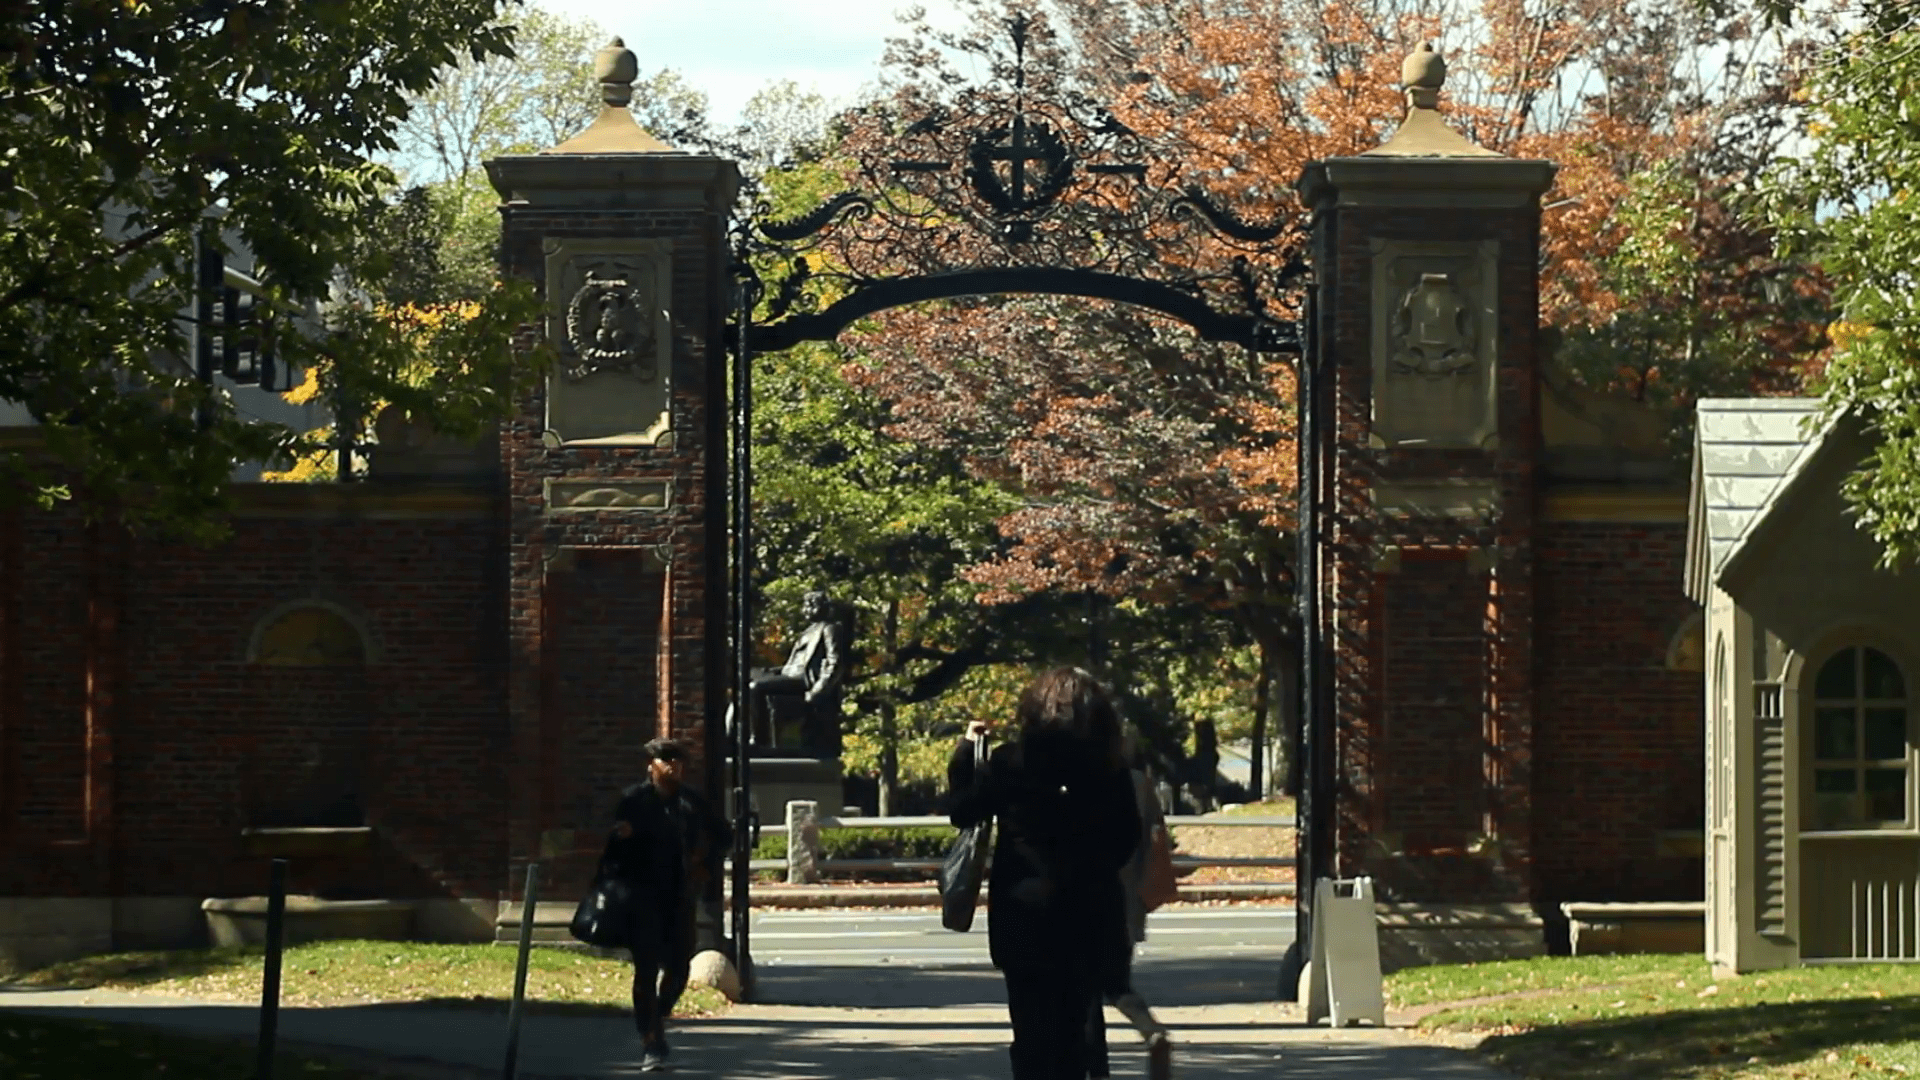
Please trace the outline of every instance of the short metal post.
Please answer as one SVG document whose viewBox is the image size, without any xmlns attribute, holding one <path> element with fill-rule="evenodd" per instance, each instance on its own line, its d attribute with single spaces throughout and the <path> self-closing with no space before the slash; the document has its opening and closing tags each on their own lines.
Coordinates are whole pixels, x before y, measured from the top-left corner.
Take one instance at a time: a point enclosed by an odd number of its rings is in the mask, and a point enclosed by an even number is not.
<svg viewBox="0 0 1920 1080">
<path fill-rule="evenodd" d="M 277 1013 L 282 960 L 287 860 L 277 858 L 272 860 L 266 931 L 266 948 L 256 1072 L 256 1080 L 271 1080 L 277 1033 Z"/>
<path fill-rule="evenodd" d="M 819 830 L 816 824 L 818 803 L 810 800 L 794 800 L 786 803 L 787 839 L 787 880 L 789 884 L 816 884 L 820 881 L 819 866 Z"/>
<path fill-rule="evenodd" d="M 535 862 L 528 865 L 523 895 L 522 915 L 520 921 L 518 951 L 515 979 L 508 1020 L 508 1031 L 503 1074 L 504 1080 L 515 1080 L 516 1074 L 520 1027 L 534 921 L 537 907 L 539 863 Z"/>
</svg>

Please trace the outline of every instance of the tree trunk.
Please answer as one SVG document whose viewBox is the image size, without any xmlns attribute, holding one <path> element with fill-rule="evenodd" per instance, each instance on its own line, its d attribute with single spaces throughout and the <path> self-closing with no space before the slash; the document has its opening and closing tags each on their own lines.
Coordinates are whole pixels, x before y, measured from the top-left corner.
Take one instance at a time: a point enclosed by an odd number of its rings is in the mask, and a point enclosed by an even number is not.
<svg viewBox="0 0 1920 1080">
<path fill-rule="evenodd" d="M 1299 649 L 1281 652 L 1284 726 L 1285 735 L 1282 744 L 1285 761 L 1285 779 L 1281 789 L 1289 797 L 1298 798 L 1302 787 L 1304 765 L 1302 755 L 1304 728 L 1304 711 L 1300 697 L 1303 674 Z"/>
<path fill-rule="evenodd" d="M 1250 739 L 1249 766 L 1249 800 L 1257 802 L 1262 799 L 1269 713 L 1270 709 L 1271 669 L 1264 644 L 1255 644 L 1258 669 L 1255 689 L 1254 712 Z"/>
<path fill-rule="evenodd" d="M 898 783 L 898 734 L 895 703 L 890 691 L 880 702 L 880 734 L 881 746 L 878 794 L 878 810 L 881 817 L 892 816 Z M 889 599 L 884 627 L 884 644 L 890 664 L 898 649 L 899 605 L 898 599 Z"/>
<path fill-rule="evenodd" d="M 897 730 L 895 722 L 895 706 L 891 699 L 881 701 L 880 710 L 881 752 L 878 791 L 878 815 L 884 817 L 893 815 L 898 779 Z"/>
</svg>

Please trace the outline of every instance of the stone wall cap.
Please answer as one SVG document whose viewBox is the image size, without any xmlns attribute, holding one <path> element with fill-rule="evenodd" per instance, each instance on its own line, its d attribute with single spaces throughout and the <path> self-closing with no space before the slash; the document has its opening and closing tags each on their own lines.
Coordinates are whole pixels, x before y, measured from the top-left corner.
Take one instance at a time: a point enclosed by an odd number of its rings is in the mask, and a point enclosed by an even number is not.
<svg viewBox="0 0 1920 1080">
<path fill-rule="evenodd" d="M 540 152 L 547 155 L 615 154 L 682 155 L 687 153 L 665 143 L 642 128 L 625 106 L 603 105 L 600 115 L 585 130 L 556 146 Z"/>
<path fill-rule="evenodd" d="M 1583 919 L 1589 917 L 1603 917 L 1614 921 L 1636 918 L 1703 917 L 1707 907 L 1704 901 L 1672 902 L 1563 902 L 1560 906 L 1562 913 L 1570 919 Z"/>
<path fill-rule="evenodd" d="M 1375 905 L 1380 926 L 1413 929 L 1480 929 L 1500 927 L 1535 928 L 1542 926 L 1543 922 L 1530 905 L 1520 903 L 1458 904 L 1435 904 L 1382 902 Z"/>
<path fill-rule="evenodd" d="M 716 190 L 720 202 L 730 205 L 739 184 L 738 166 L 731 160 L 713 156 L 680 152 L 664 153 L 581 152 L 504 155 L 483 163 L 495 191 L 506 199 L 524 198 L 531 191 L 592 191 L 641 187 Z"/>
<path fill-rule="evenodd" d="M 1362 156 L 1323 159 L 1306 164 L 1294 187 L 1308 207 L 1345 191 L 1368 190 L 1372 191 L 1501 192 L 1536 196 L 1551 188 L 1558 167 L 1551 161 L 1493 156 L 1466 157 Z"/>
<path fill-rule="evenodd" d="M 357 900 L 329 900 L 307 895 L 292 895 L 285 898 L 285 912 L 292 914 L 409 911 L 417 906 L 413 901 L 385 899 Z M 209 898 L 202 901 L 202 911 L 225 914 L 266 916 L 270 898 L 265 896 Z"/>
</svg>

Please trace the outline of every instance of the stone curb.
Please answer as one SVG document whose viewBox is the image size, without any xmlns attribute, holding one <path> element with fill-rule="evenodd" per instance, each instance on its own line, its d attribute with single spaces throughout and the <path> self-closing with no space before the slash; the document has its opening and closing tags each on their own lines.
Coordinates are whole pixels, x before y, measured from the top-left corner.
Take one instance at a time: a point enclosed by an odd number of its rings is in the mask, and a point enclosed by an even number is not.
<svg viewBox="0 0 1920 1080">
<path fill-rule="evenodd" d="M 941 896 L 938 890 L 929 886 L 874 887 L 822 886 L 762 886 L 751 891 L 751 906 L 757 908 L 908 907 L 940 907 Z M 1180 886 L 1178 902 L 1198 902 L 1273 899 L 1293 899 L 1294 893 L 1292 884 L 1221 883 L 1208 885 Z M 987 907 L 984 890 L 979 906 Z"/>
</svg>

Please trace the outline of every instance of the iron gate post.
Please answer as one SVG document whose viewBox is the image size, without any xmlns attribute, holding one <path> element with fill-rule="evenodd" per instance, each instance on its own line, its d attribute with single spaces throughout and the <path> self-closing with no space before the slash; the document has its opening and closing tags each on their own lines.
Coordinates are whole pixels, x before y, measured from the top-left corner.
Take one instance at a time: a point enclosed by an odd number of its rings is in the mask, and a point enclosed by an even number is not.
<svg viewBox="0 0 1920 1080">
<path fill-rule="evenodd" d="M 1327 780 L 1331 757 L 1323 754 L 1330 737 L 1323 694 L 1329 678 L 1328 658 L 1323 650 L 1320 614 L 1320 499 L 1321 437 L 1325 421 L 1320 384 L 1319 336 L 1316 332 L 1318 282 L 1304 289 L 1299 324 L 1296 397 L 1297 464 L 1296 611 L 1300 624 L 1299 643 L 1301 658 L 1297 706 L 1301 714 L 1300 781 L 1296 812 L 1295 897 L 1296 909 L 1295 938 L 1283 960 L 1279 975 L 1278 1000 L 1296 1001 L 1299 976 L 1309 960 L 1315 882 L 1330 872 L 1331 818 Z"/>
<path fill-rule="evenodd" d="M 733 798 L 734 849 L 732 871 L 731 922 L 733 957 L 741 988 L 741 1000 L 751 1000 L 754 981 L 750 945 L 750 905 L 751 863 L 757 832 L 751 798 L 750 753 L 752 724 L 750 691 L 752 640 L 751 591 L 752 553 L 751 520 L 751 430 L 752 414 L 751 375 L 752 350 L 748 334 L 756 296 L 743 252 L 736 276 L 733 372 L 734 460 L 734 564 L 733 568 L 734 634 L 733 753 L 734 757 Z"/>
</svg>

